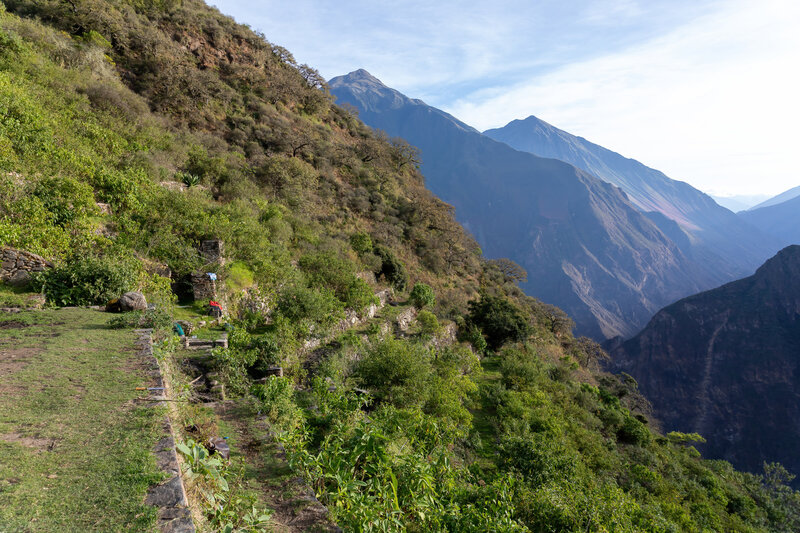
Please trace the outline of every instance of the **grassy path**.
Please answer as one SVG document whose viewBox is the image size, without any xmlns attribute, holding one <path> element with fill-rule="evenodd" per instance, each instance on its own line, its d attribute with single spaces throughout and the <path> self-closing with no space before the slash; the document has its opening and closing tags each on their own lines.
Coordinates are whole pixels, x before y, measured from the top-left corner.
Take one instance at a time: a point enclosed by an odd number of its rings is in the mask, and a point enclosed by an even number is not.
<svg viewBox="0 0 800 533">
<path fill-rule="evenodd" d="M 133 388 L 147 382 L 133 347 L 134 335 L 130 330 L 111 330 L 105 327 L 109 315 L 84 308 L 0 315 L 0 532 L 32 531 L 154 531 L 157 511 L 143 503 L 147 487 L 163 478 L 150 451 L 159 434 L 161 417 L 158 409 L 147 408 L 134 401 L 139 394 Z"/>
</svg>

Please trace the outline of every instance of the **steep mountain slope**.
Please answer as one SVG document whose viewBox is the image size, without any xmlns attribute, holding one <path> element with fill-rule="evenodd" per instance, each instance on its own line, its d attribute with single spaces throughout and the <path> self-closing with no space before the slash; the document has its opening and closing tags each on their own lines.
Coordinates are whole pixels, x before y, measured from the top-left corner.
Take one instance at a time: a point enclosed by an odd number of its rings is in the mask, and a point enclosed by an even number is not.
<svg viewBox="0 0 800 533">
<path fill-rule="evenodd" d="M 518 149 L 543 157 L 550 157 L 567 162 L 607 182 L 619 186 L 636 206 L 645 212 L 658 212 L 676 223 L 688 237 L 680 248 L 687 256 L 694 259 L 719 284 L 748 275 L 780 248 L 780 244 L 735 216 L 731 211 L 720 206 L 707 195 L 686 183 L 671 179 L 662 173 L 633 160 L 557 128 L 531 115 L 528 119 L 512 121 L 502 128 L 487 130 L 484 134 Z"/>
<path fill-rule="evenodd" d="M 800 186 L 797 186 L 764 201 L 749 208 L 751 210 L 756 210 L 765 207 L 773 206 L 779 204 L 780 204 L 800 196 Z"/>
<path fill-rule="evenodd" d="M 618 188 L 613 187 L 566 163 L 521 152 L 486 137 L 446 113 L 392 90 L 362 69 L 330 81 L 331 93 L 342 103 L 354 105 L 365 123 L 405 139 L 422 150 L 423 171 L 428 187 L 441 198 L 455 206 L 457 218 L 474 234 L 488 257 L 510 257 L 528 270 L 528 282 L 522 286 L 528 293 L 564 309 L 575 319 L 580 333 L 596 337 L 634 334 L 660 306 L 713 283 L 717 278 L 686 259 L 676 245 L 654 223 L 634 208 Z M 673 232 L 667 220 L 663 227 Z"/>
<path fill-rule="evenodd" d="M 800 195 L 783 202 L 738 213 L 739 217 L 768 234 L 779 240 L 783 245 L 800 244 Z"/>
<path fill-rule="evenodd" d="M 796 444 L 800 438 L 800 284 L 800 246 L 789 246 L 769 260 L 752 276 L 682 300 L 659 311 L 643 331 L 610 351 L 615 368 L 630 373 L 651 401 L 666 430 L 698 432 L 709 441 L 701 448 L 708 456 L 727 459 L 738 467 L 753 471 L 760 470 L 763 461 L 779 461 L 794 472 L 800 472 L 800 453 Z"/>
</svg>

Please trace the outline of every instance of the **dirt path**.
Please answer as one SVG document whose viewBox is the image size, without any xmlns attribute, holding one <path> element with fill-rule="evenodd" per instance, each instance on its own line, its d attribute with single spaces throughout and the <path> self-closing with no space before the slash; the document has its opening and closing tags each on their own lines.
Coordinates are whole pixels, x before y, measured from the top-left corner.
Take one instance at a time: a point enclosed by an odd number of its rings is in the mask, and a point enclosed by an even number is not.
<svg viewBox="0 0 800 533">
<path fill-rule="evenodd" d="M 270 437 L 267 423 L 249 408 L 231 401 L 217 403 L 215 411 L 233 433 L 230 437 L 232 455 L 239 454 L 243 457 L 247 465 L 245 479 L 249 488 L 257 491 L 261 497 L 263 504 L 273 510 L 272 520 L 275 530 L 282 533 L 317 532 L 342 531 L 330 522 L 327 509 L 318 501 L 311 490 L 298 478 L 294 476 L 286 461 L 282 447 Z"/>
</svg>

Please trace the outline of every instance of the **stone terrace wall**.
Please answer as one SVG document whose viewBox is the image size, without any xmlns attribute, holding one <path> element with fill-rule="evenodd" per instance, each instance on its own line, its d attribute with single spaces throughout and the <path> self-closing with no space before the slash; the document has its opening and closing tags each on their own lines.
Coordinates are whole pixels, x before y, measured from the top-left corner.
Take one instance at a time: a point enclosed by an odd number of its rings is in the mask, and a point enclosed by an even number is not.
<svg viewBox="0 0 800 533">
<path fill-rule="evenodd" d="M 30 273 L 35 272 L 40 272 L 54 265 L 40 256 L 29 252 L 8 247 L 0 247 L 0 281 L 7 281 L 13 283 L 24 283 L 30 277 Z"/>
</svg>

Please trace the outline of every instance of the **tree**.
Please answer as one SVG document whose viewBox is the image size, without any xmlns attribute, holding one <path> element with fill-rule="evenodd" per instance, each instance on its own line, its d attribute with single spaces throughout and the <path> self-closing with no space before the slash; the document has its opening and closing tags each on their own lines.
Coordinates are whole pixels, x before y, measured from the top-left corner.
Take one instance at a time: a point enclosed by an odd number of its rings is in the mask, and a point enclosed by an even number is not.
<svg viewBox="0 0 800 533">
<path fill-rule="evenodd" d="M 527 337 L 530 331 L 530 327 L 527 320 L 520 310 L 503 297 L 493 297 L 484 294 L 479 301 L 469 301 L 469 320 L 480 328 L 486 336 L 488 346 L 495 350 L 508 341 L 522 341 Z"/>
<path fill-rule="evenodd" d="M 497 269 L 505 277 L 507 281 L 511 281 L 515 283 L 522 283 L 527 281 L 527 271 L 515 262 L 507 258 L 499 258 L 486 261 L 487 266 Z"/>
</svg>

